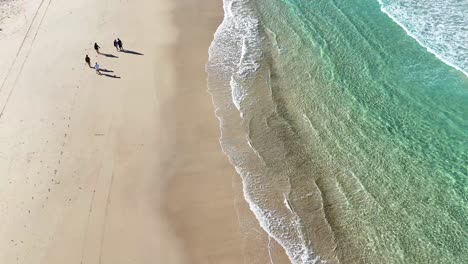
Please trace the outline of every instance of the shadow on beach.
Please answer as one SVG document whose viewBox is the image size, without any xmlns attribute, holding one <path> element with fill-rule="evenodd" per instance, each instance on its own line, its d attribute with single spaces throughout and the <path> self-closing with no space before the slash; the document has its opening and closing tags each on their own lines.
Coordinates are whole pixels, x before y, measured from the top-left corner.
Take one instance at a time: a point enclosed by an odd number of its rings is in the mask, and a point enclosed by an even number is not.
<svg viewBox="0 0 468 264">
<path fill-rule="evenodd" d="M 114 75 L 103 73 L 99 75 L 104 76 L 111 78 L 118 79 L 119 79 L 122 77 Z"/>
<path fill-rule="evenodd" d="M 121 50 L 121 52 L 122 52 L 130 54 L 144 56 L 144 54 L 134 51 L 130 50 Z"/>
<path fill-rule="evenodd" d="M 112 54 L 100 53 L 100 55 L 102 55 L 106 57 L 113 58 L 117 58 L 119 57 Z"/>
</svg>

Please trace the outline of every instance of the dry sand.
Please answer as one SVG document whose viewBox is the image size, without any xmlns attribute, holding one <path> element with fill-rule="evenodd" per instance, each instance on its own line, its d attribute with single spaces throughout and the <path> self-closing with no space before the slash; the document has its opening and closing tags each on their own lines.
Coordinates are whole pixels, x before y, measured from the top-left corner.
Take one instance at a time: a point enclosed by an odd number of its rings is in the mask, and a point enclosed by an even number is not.
<svg viewBox="0 0 468 264">
<path fill-rule="evenodd" d="M 0 45 L 10 51 L 5 56 L 1 53 L 0 124 L 0 263 L 92 264 L 97 263 L 268 263 L 288 263 L 281 248 L 266 236 L 248 209 L 242 196 L 239 179 L 220 150 L 218 125 L 206 86 L 206 75 L 204 71 L 209 43 L 222 15 L 221 0 L 179 0 L 175 1 L 151 0 L 101 0 L 53 1 L 30 1 L 39 8 L 37 14 L 28 9 L 26 20 L 32 23 L 8 35 L 8 25 L 0 34 Z M 84 64 L 85 53 L 109 71 L 100 76 Z M 130 53 L 117 52 L 112 45 L 112 40 L 119 36 Z M 96 40 L 106 55 L 95 55 L 91 46 Z"/>
</svg>

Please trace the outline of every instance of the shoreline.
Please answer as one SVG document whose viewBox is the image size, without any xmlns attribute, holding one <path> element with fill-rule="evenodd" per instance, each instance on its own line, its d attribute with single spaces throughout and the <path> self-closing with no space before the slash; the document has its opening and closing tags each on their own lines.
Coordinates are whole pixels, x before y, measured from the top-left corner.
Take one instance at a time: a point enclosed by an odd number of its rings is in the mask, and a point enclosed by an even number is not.
<svg viewBox="0 0 468 264">
<path fill-rule="evenodd" d="M 216 29 L 221 24 L 223 13 L 222 2 L 212 0 L 199 3 L 192 1 L 176 4 L 174 14 L 175 23 L 179 30 L 178 43 L 173 52 L 176 64 L 176 85 L 177 89 L 167 107 L 167 112 L 179 111 L 177 120 L 172 120 L 172 124 L 164 127 L 173 128 L 168 132 L 177 135 L 172 148 L 175 153 L 168 155 L 175 158 L 169 164 L 186 164 L 185 168 L 173 170 L 169 177 L 167 209 L 170 223 L 175 223 L 176 233 L 182 240 L 189 257 L 194 263 L 206 263 L 207 259 L 216 263 L 270 263 L 273 259 L 275 263 L 290 263 L 282 248 L 262 230 L 244 198 L 241 180 L 221 149 L 219 142 L 219 122 L 215 116 L 212 99 L 208 91 L 205 67 L 208 60 L 208 49 Z M 190 203 L 183 203 L 184 199 L 194 200 Z M 198 138 L 190 133 L 204 136 Z"/>
<path fill-rule="evenodd" d="M 222 131 L 221 144 L 224 152 L 243 180 L 246 200 L 262 227 L 277 243 L 281 244 L 292 263 L 338 263 L 334 250 L 335 240 L 333 232 L 322 209 L 323 198 L 317 185 L 308 183 L 303 185 L 299 193 L 295 188 L 295 178 L 306 178 L 308 172 L 288 170 L 291 166 L 304 167 L 309 163 L 306 152 L 301 150 L 302 146 L 298 141 L 287 141 L 284 135 L 292 135 L 291 138 L 296 138 L 297 134 L 291 134 L 293 130 L 278 108 L 282 105 L 275 102 L 276 91 L 272 84 L 279 74 L 272 68 L 274 52 L 279 50 L 273 45 L 275 33 L 264 26 L 256 5 L 249 1 L 237 2 L 236 8 L 231 9 L 233 1 L 225 0 L 227 15 L 222 25 L 218 30 L 210 50 L 210 60 L 208 64 L 209 91 L 212 96 Z M 305 223 L 301 216 L 301 209 L 317 212 L 311 221 Z"/>
</svg>

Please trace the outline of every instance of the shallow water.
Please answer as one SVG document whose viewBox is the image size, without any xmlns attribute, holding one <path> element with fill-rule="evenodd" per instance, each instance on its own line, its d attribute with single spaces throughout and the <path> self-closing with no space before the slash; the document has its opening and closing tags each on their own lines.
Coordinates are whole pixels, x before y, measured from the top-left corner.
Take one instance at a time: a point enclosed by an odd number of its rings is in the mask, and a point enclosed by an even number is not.
<svg viewBox="0 0 468 264">
<path fill-rule="evenodd" d="M 463 51 L 440 54 L 439 58 L 427 51 L 428 46 L 435 52 L 440 42 L 417 41 L 383 11 L 378 1 L 327 1 L 271 0 L 245 1 L 225 0 L 225 21 L 218 30 L 210 50 L 209 74 L 210 88 L 221 124 L 223 149 L 243 179 L 245 196 L 263 227 L 285 248 L 293 263 L 461 263 L 468 258 L 468 80 L 461 70 L 465 59 Z M 441 56 L 460 66 L 456 69 L 443 62 Z"/>
</svg>

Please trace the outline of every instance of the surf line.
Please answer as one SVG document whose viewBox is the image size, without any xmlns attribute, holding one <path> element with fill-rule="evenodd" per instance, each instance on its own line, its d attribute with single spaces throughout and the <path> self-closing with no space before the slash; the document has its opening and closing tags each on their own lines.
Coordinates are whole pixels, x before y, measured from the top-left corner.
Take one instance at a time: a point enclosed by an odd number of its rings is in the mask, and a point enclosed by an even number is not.
<svg viewBox="0 0 468 264">
<path fill-rule="evenodd" d="M 462 69 L 459 67 L 448 61 L 441 55 L 429 47 L 423 44 L 413 33 L 409 31 L 409 29 L 404 26 L 398 19 L 387 11 L 384 7 L 382 0 L 378 0 L 378 1 L 380 5 L 380 10 L 384 13 L 397 24 L 406 32 L 408 36 L 409 36 L 418 42 L 418 44 L 425 48 L 426 50 L 432 54 L 441 61 L 447 65 L 461 72 L 467 77 L 468 77 L 468 72 L 466 72 Z"/>
</svg>

